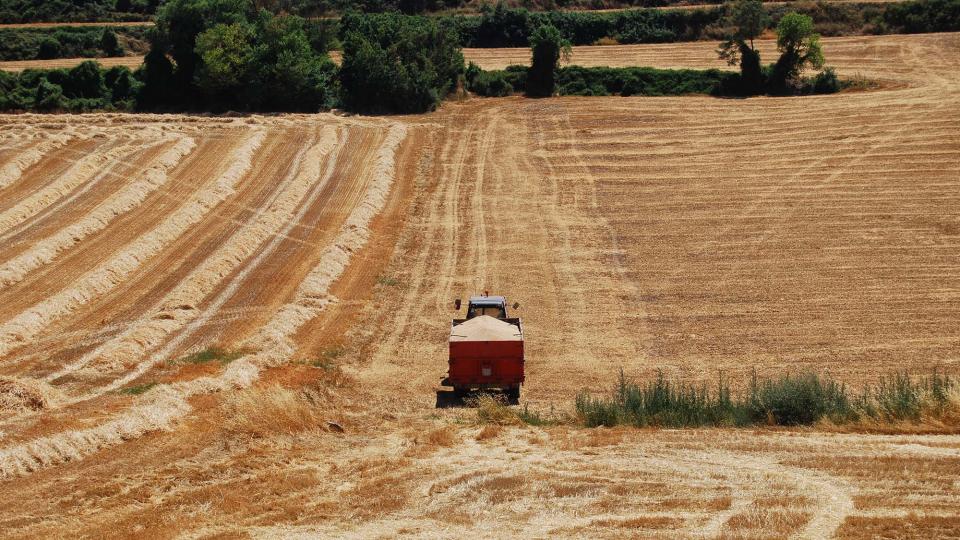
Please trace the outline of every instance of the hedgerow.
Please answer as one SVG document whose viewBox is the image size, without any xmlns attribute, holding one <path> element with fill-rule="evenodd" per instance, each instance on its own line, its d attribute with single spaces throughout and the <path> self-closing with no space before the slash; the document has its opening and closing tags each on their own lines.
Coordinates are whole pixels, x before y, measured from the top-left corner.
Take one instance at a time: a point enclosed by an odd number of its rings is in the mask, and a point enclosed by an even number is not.
<svg viewBox="0 0 960 540">
<path fill-rule="evenodd" d="M 0 71 L 0 110 L 22 110 L 82 112 L 94 110 L 130 110 L 135 107 L 136 97 L 142 85 L 128 68 L 119 66 L 103 69 L 95 61 L 86 61 L 71 69 L 35 70 L 26 70 L 18 74 Z"/>
<path fill-rule="evenodd" d="M 119 26 L 117 27 L 69 27 L 0 29 L 0 60 L 6 61 L 63 58 L 121 56 L 127 53 L 142 54 L 147 50 L 146 34 L 149 28 L 141 26 Z"/>
<path fill-rule="evenodd" d="M 557 70 L 555 77 L 555 95 L 588 96 L 660 96 L 694 94 L 721 96 L 742 96 L 757 93 L 743 85 L 739 73 L 714 69 L 704 70 L 682 69 L 678 70 L 643 67 L 625 67 L 621 68 L 568 66 Z M 528 68 L 524 66 L 510 66 L 504 70 L 467 72 L 466 86 L 469 91 L 480 96 L 493 97 L 525 93 Z M 789 91 L 795 94 L 824 94 L 833 93 L 849 86 L 848 82 L 841 79 L 829 68 L 814 76 L 802 79 L 799 85 Z"/>
</svg>

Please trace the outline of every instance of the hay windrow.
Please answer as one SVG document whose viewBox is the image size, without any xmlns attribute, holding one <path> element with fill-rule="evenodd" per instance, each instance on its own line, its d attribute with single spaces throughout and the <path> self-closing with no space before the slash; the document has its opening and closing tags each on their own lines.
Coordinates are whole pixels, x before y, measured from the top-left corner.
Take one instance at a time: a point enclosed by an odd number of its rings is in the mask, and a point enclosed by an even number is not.
<svg viewBox="0 0 960 540">
<path fill-rule="evenodd" d="M 367 240 L 367 225 L 385 206 L 394 178 L 394 160 L 396 151 L 406 134 L 406 128 L 398 124 L 392 126 L 377 153 L 372 180 L 361 203 L 354 208 L 332 245 L 326 250 L 320 262 L 302 283 L 293 302 L 281 309 L 267 325 L 249 344 L 262 344 L 264 350 L 233 362 L 219 376 L 198 378 L 190 381 L 158 385 L 145 393 L 138 404 L 119 414 L 112 420 L 88 429 L 65 432 L 0 449 L 0 477 L 20 476 L 44 467 L 82 458 L 108 446 L 112 446 L 152 431 L 170 428 L 176 420 L 187 414 L 191 408 L 186 399 L 195 395 L 248 387 L 259 378 L 260 369 L 287 361 L 293 350 L 291 336 L 302 324 L 319 314 L 331 299 L 325 297 L 329 286 L 345 269 L 351 253 L 361 248 Z"/>
<path fill-rule="evenodd" d="M 113 340 L 96 349 L 69 366 L 50 376 L 50 380 L 89 365 L 95 366 L 94 372 L 98 375 L 123 368 L 126 359 L 141 358 L 150 350 L 156 347 L 172 333 L 209 313 L 214 313 L 222 302 L 215 301 L 202 312 L 194 309 L 182 309 L 183 306 L 194 306 L 204 301 L 237 268 L 246 262 L 256 252 L 260 261 L 273 250 L 257 250 L 270 238 L 283 238 L 297 223 L 297 207 L 306 209 L 308 205 L 301 203 L 312 187 L 316 193 L 332 174 L 332 167 L 322 179 L 320 166 L 337 144 L 337 129 L 331 125 L 324 129 L 319 142 L 297 156 L 298 165 L 278 188 L 280 192 L 265 211 L 254 216 L 218 250 L 193 271 L 173 290 L 150 310 L 153 316 L 132 327 Z M 110 384 L 104 391 L 124 385 L 167 357 L 163 350 L 142 362 L 124 377 Z M 247 262 L 247 270 L 232 280 L 239 284 L 249 270 L 257 266 L 257 261 Z M 222 294 L 225 300 L 232 294 Z M 234 287 L 227 292 L 236 292 Z"/>
<path fill-rule="evenodd" d="M 69 287 L 24 311 L 0 327 L 0 355 L 5 354 L 27 341 L 54 321 L 72 312 L 82 305 L 114 288 L 148 259 L 152 257 L 185 232 L 218 204 L 227 199 L 234 191 L 234 186 L 250 168 L 254 154 L 265 138 L 266 132 L 260 128 L 251 132 L 240 146 L 234 151 L 232 163 L 220 177 L 205 188 L 192 200 L 181 206 L 150 232 L 136 239 L 114 256 L 80 278 Z"/>
<path fill-rule="evenodd" d="M 269 366 L 283 361 L 292 350 L 290 338 L 300 326 L 315 316 L 332 300 L 327 294 L 330 286 L 344 272 L 352 254 L 366 243 L 369 223 L 383 208 L 393 182 L 395 152 L 406 135 L 406 126 L 398 124 L 391 127 L 376 156 L 372 182 L 364 197 L 345 222 L 335 240 L 324 252 L 319 263 L 301 284 L 295 301 L 285 306 L 255 335 L 244 346 L 263 351 L 253 357 L 258 364 Z"/>
<path fill-rule="evenodd" d="M 13 411 L 18 412 L 43 410 L 55 405 L 59 402 L 61 396 L 57 390 L 44 382 L 32 379 L 4 376 L 0 376 L 0 411 Z"/>
<path fill-rule="evenodd" d="M 55 234 L 40 241 L 28 251 L 0 265 L 0 287 L 7 286 L 20 281 L 31 271 L 54 260 L 60 253 L 79 243 L 88 236 L 105 228 L 114 219 L 140 205 L 148 195 L 166 183 L 169 177 L 168 173 L 188 154 L 196 147 L 196 141 L 190 137 L 181 137 L 174 145 L 160 156 L 157 162 L 146 171 L 140 180 L 132 183 L 102 203 L 86 216 Z"/>
<path fill-rule="evenodd" d="M 0 214 L 0 235 L 8 234 L 10 230 L 48 207 L 85 183 L 96 183 L 106 176 L 105 169 L 121 160 L 141 142 L 137 141 L 133 143 L 126 142 L 102 148 L 79 159 L 59 178 Z"/>
<path fill-rule="evenodd" d="M 0 170 L 0 190 L 19 180 L 26 169 L 40 161 L 45 155 L 67 144 L 74 137 L 69 134 L 54 134 L 45 141 L 33 146 L 21 153 L 12 160 L 4 165 Z"/>
</svg>

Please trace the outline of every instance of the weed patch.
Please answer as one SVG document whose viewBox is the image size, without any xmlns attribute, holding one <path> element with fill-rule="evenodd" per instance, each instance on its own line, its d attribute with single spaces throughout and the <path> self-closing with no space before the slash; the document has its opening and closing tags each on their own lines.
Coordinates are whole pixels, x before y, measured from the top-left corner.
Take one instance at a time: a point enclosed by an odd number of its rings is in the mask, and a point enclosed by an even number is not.
<svg viewBox="0 0 960 540">
<path fill-rule="evenodd" d="M 638 383 L 628 380 L 621 371 L 619 378 L 611 393 L 605 396 L 596 396 L 583 392 L 576 397 L 575 407 L 580 423 L 589 427 L 623 425 L 665 427 L 741 426 L 772 425 L 790 426 L 811 425 L 826 420 L 838 425 L 866 422 L 881 423 L 918 422 L 925 417 L 943 421 L 955 417 L 960 406 L 954 381 L 936 371 L 928 377 L 914 377 L 901 373 L 882 377 L 877 384 L 865 386 L 859 395 L 853 395 L 846 386 L 825 375 L 810 373 L 783 376 L 773 379 L 760 379 L 753 373 L 746 393 L 734 398 L 728 382 L 721 376 L 715 388 L 668 381 L 661 371 L 653 381 Z"/>
<path fill-rule="evenodd" d="M 203 364 L 211 362 L 218 362 L 224 365 L 228 364 L 244 355 L 248 352 L 242 350 L 230 351 L 217 347 L 210 347 L 201 351 L 185 356 L 171 362 L 176 365 L 191 364 Z"/>
</svg>

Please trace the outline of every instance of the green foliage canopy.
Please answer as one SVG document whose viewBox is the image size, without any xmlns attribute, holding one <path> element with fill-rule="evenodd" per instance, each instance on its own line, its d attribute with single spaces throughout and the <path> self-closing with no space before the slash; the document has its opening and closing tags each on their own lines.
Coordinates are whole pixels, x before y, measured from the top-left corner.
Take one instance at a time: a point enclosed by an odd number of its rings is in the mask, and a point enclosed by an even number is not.
<svg viewBox="0 0 960 540">
<path fill-rule="evenodd" d="M 393 14 L 347 15 L 340 21 L 345 31 L 342 67 L 340 73 L 343 105 L 349 110 L 366 113 L 414 113 L 432 110 L 451 92 L 456 89 L 458 81 L 464 70 L 464 61 L 456 36 L 448 27 L 438 24 L 436 20 L 423 17 L 406 17 Z"/>
<path fill-rule="evenodd" d="M 798 79 L 805 68 L 810 67 L 817 69 L 822 68 L 825 62 L 821 47 L 819 34 L 815 33 L 813 21 L 810 16 L 791 12 L 780 19 L 777 28 L 777 45 L 781 55 L 774 67 L 771 76 L 772 84 L 776 87 L 785 87 L 788 82 Z"/>
<path fill-rule="evenodd" d="M 555 85 L 555 73 L 558 68 L 561 55 L 569 58 L 571 47 L 569 41 L 564 39 L 556 27 L 549 25 L 542 25 L 534 31 L 530 38 L 532 54 L 532 60 L 527 82 L 527 95 L 535 97 L 545 97 L 553 94 Z"/>
</svg>

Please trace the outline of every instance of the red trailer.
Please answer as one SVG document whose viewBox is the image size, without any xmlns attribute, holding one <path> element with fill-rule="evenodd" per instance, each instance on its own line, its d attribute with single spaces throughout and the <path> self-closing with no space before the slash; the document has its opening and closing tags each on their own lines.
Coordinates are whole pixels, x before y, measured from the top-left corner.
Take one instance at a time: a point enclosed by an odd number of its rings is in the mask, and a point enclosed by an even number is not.
<svg viewBox="0 0 960 540">
<path fill-rule="evenodd" d="M 470 298 L 466 319 L 452 320 L 449 342 L 449 370 L 447 384 L 453 386 L 455 395 L 461 396 L 474 389 L 501 389 L 513 403 L 519 399 L 521 385 L 524 381 L 524 342 L 521 319 L 507 317 L 506 300 L 503 296 L 478 296 Z"/>
</svg>

